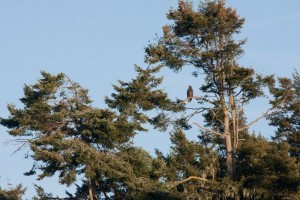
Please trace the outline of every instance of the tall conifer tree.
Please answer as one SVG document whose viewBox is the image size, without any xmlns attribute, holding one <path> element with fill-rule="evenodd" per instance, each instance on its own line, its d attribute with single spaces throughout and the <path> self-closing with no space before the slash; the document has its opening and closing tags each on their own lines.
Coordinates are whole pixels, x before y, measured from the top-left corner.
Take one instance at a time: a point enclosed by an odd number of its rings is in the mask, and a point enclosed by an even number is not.
<svg viewBox="0 0 300 200">
<path fill-rule="evenodd" d="M 235 156 L 239 141 L 239 133 L 246 129 L 258 119 L 248 124 L 238 124 L 241 120 L 243 111 L 242 109 L 243 105 L 248 104 L 251 100 L 263 95 L 263 87 L 274 82 L 273 77 L 264 77 L 256 73 L 252 68 L 242 67 L 237 63 L 237 59 L 243 54 L 242 45 L 245 44 L 245 40 L 236 40 L 235 37 L 240 31 L 245 20 L 239 17 L 235 10 L 225 6 L 225 1 L 221 0 L 216 1 L 206 1 L 199 4 L 199 9 L 195 11 L 191 3 L 187 1 L 179 1 L 178 8 L 170 10 L 166 17 L 174 23 L 163 26 L 163 36 L 146 48 L 146 54 L 145 59 L 149 64 L 160 63 L 168 67 L 177 73 L 183 68 L 192 66 L 195 70 L 192 74 L 197 77 L 199 72 L 204 73 L 204 80 L 199 81 L 201 96 L 194 96 L 200 104 L 210 105 L 208 111 L 203 113 L 207 123 L 205 127 L 197 123 L 198 126 L 205 131 L 223 138 L 226 150 L 226 157 L 227 175 L 233 179 L 235 174 Z M 263 115 L 257 118 L 265 116 L 268 112 Z"/>
<path fill-rule="evenodd" d="M 143 195 L 140 193 L 159 187 L 157 180 L 163 172 L 159 168 L 165 164 L 161 161 L 153 158 L 146 152 L 132 145 L 132 138 L 141 131 L 147 131 L 143 124 L 149 123 L 159 130 L 164 129 L 168 126 L 167 112 L 180 112 L 184 107 L 176 107 L 164 91 L 158 88 L 163 79 L 155 76 L 161 67 L 155 67 L 146 69 L 136 66 L 137 76 L 130 82 L 119 81 L 120 86 L 114 86 L 116 93 L 112 93 L 112 98 L 106 98 L 106 102 L 110 108 L 100 109 L 93 106 L 87 90 L 83 88 L 64 74 L 52 75 L 46 72 L 42 72 L 42 77 L 36 84 L 24 86 L 24 97 L 19 100 L 24 104 L 24 108 L 16 108 L 13 104 L 7 105 L 11 115 L 7 118 L 1 118 L 0 123 L 10 129 L 9 133 L 29 145 L 35 162 L 31 170 L 24 174 L 31 175 L 38 173 L 38 179 L 52 176 L 58 172 L 60 184 L 72 185 L 77 179 L 78 175 L 83 175 L 84 179 L 82 186 L 78 186 L 77 198 L 88 195 L 91 200 L 103 197 L 107 198 L 112 197 L 116 199 L 130 198 L 134 196 Z M 145 113 L 154 109 L 161 111 L 156 115 L 150 116 Z"/>
<path fill-rule="evenodd" d="M 271 120 L 270 124 L 277 127 L 276 136 L 273 138 L 278 141 L 283 141 L 288 142 L 291 146 L 290 152 L 291 156 L 296 158 L 299 165 L 300 161 L 300 74 L 296 71 L 293 75 L 293 79 L 283 78 L 278 79 L 280 83 L 279 87 L 275 87 L 271 90 L 276 100 L 270 102 L 274 105 L 285 99 L 284 103 L 279 107 L 277 112 L 273 115 L 267 116 Z"/>
</svg>

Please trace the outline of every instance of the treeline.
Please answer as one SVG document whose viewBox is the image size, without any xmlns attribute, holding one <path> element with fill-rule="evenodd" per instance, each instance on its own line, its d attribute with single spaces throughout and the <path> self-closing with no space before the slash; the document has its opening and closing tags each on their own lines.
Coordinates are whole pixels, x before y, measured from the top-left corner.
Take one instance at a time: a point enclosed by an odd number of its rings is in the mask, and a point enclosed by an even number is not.
<svg viewBox="0 0 300 200">
<path fill-rule="evenodd" d="M 64 74 L 53 75 L 43 71 L 36 84 L 24 86 L 24 95 L 20 100 L 24 107 L 18 108 L 12 104 L 8 105 L 10 116 L 1 119 L 0 124 L 8 128 L 8 133 L 29 146 L 34 165 L 25 175 L 37 174 L 38 180 L 58 174 L 60 184 L 68 185 L 76 184 L 77 188 L 74 194 L 67 193 L 65 197 L 55 197 L 55 190 L 47 194 L 42 187 L 35 185 L 38 194 L 33 199 L 169 199 L 300 199 L 299 163 L 300 117 L 300 76 L 296 70 L 291 78 L 277 78 L 256 73 L 254 69 L 238 65 L 237 60 L 243 53 L 242 46 L 246 40 L 235 40 L 243 25 L 244 19 L 237 15 L 236 11 L 226 6 L 224 0 L 200 2 L 199 9 L 195 10 L 190 2 L 179 1 L 178 8 L 170 10 L 166 17 L 173 22 L 163 27 L 163 36 L 158 38 L 145 49 L 145 62 L 149 65 L 145 69 L 135 65 L 137 75 L 130 82 L 118 81 L 110 97 L 105 97 L 106 108 L 98 108 L 93 106 L 87 90 Z M 178 74 L 184 67 L 194 67 L 192 75 L 199 78 L 199 85 L 194 87 L 202 96 L 190 96 L 186 99 L 170 99 L 165 91 L 161 89 L 163 78 L 158 75 L 162 68 L 169 68 Z M 154 156 L 132 143 L 133 139 L 137 133 L 153 131 L 169 132 L 172 144 L 170 152 L 166 154 L 157 149 Z M 264 113 L 253 121 L 248 121 L 243 108 L 255 99 L 267 97 L 269 98 L 269 106 Z M 278 128 L 270 141 L 258 134 L 248 132 L 248 128 L 262 118 L 267 118 L 272 126 Z M 0 189 L 0 199 L 21 199 L 26 190 L 20 185 L 10 190 Z M 191 141 L 187 138 L 185 132 L 193 128 L 199 134 L 197 140 Z M 188 107 L 190 99 L 197 103 L 198 107 L 192 108 Z M 79 184 L 77 180 L 79 176 L 85 179 Z"/>
</svg>

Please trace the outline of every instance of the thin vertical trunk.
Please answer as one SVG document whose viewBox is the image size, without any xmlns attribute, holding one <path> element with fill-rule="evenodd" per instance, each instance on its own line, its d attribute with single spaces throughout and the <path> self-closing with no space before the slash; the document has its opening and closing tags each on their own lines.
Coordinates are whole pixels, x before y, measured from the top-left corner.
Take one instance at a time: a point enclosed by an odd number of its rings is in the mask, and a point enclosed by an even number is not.
<svg viewBox="0 0 300 200">
<path fill-rule="evenodd" d="M 89 196 L 89 200 L 93 200 L 93 195 L 92 186 L 90 178 L 88 178 L 88 188 Z"/>
<path fill-rule="evenodd" d="M 224 110 L 224 133 L 225 137 L 226 155 L 226 159 L 227 171 L 227 175 L 232 179 L 234 179 L 234 170 L 233 153 L 231 137 L 230 129 L 229 124 L 229 118 L 228 111 L 225 107 Z"/>
<path fill-rule="evenodd" d="M 234 92 L 230 91 L 230 100 L 231 117 L 232 123 L 233 141 L 233 146 L 231 156 L 232 154 L 232 159 L 233 173 L 232 177 L 234 180 L 235 176 L 235 156 L 236 150 L 238 143 L 238 125 L 236 115 L 236 108 L 234 100 L 233 93 Z"/>
<path fill-rule="evenodd" d="M 230 122 L 229 111 L 226 106 L 224 98 L 222 98 L 221 102 L 223 110 L 224 120 L 224 133 L 225 141 L 226 153 L 226 157 L 227 175 L 233 180 L 234 178 L 234 168 L 233 151 L 231 137 L 232 135 L 230 129 Z"/>
</svg>

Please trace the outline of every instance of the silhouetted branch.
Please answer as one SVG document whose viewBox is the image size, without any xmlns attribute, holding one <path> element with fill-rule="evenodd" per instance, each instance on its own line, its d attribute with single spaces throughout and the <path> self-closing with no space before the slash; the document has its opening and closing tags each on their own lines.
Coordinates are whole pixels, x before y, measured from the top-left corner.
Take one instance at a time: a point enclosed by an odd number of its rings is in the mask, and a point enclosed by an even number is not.
<svg viewBox="0 0 300 200">
<path fill-rule="evenodd" d="M 213 104 L 215 103 L 206 98 L 204 98 L 200 96 L 192 96 L 194 97 L 189 97 L 184 100 L 183 100 L 176 105 L 176 107 L 177 107 L 191 99 L 202 100 L 212 104 Z"/>
<path fill-rule="evenodd" d="M 26 144 L 28 144 L 27 140 L 26 142 L 25 142 L 17 149 L 9 156 L 12 156 L 17 152 L 23 148 Z"/>
</svg>

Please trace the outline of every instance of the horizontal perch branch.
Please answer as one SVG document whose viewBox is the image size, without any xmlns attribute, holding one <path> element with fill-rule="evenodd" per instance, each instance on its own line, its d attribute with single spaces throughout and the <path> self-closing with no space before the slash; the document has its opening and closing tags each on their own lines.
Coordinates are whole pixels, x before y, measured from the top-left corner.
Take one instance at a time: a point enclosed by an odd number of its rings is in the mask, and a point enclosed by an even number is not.
<svg viewBox="0 0 300 200">
<path fill-rule="evenodd" d="M 208 102 L 212 104 L 215 104 L 213 102 L 207 99 L 200 96 L 192 96 L 194 97 L 189 97 L 184 100 L 183 100 L 177 104 L 177 107 L 191 99 L 193 99 L 193 98 L 197 100 L 202 100 Z"/>
</svg>

